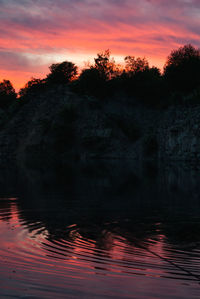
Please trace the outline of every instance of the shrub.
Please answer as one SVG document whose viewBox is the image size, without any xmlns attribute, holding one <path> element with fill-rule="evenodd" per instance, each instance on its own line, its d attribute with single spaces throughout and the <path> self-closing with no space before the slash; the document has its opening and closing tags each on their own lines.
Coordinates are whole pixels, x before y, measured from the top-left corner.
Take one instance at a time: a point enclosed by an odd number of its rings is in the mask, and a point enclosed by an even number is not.
<svg viewBox="0 0 200 299">
<path fill-rule="evenodd" d="M 73 90 L 78 91 L 76 92 L 81 93 L 89 95 L 93 95 L 97 97 L 101 95 L 102 95 L 105 86 L 105 82 L 100 73 L 99 70 L 93 67 L 91 67 L 91 68 L 83 70 L 79 77 L 79 78 L 73 88 Z"/>
<path fill-rule="evenodd" d="M 44 90 L 46 86 L 46 81 L 47 80 L 43 79 L 32 78 L 31 80 L 26 83 L 25 87 L 20 89 L 19 94 L 20 97 L 24 97 L 23 96 L 35 94 Z"/>
<path fill-rule="evenodd" d="M 142 72 L 149 69 L 149 64 L 146 58 L 139 58 L 141 57 L 136 58 L 133 56 L 126 56 L 124 60 L 125 60 L 125 70 L 129 77 L 130 77 L 139 72 Z"/>
<path fill-rule="evenodd" d="M 190 44 L 180 48 L 177 50 L 173 50 L 169 56 L 165 65 L 164 70 L 164 77 L 169 85 L 169 89 L 174 91 L 175 90 L 183 92 L 190 92 L 200 84 L 200 50 L 195 48 Z"/>
<path fill-rule="evenodd" d="M 77 66 L 71 62 L 65 61 L 64 62 L 55 64 L 52 64 L 49 68 L 51 72 L 48 74 L 46 79 L 47 83 L 54 84 L 66 84 L 72 81 L 77 76 L 78 70 Z"/>
<path fill-rule="evenodd" d="M 6 109 L 12 105 L 16 100 L 17 96 L 15 90 L 12 85 L 10 81 L 8 80 L 2 80 L 4 81 L 0 82 L 0 108 L 5 110 Z"/>
<path fill-rule="evenodd" d="M 103 80 L 107 80 L 111 79 L 114 74 L 116 70 L 115 69 L 115 63 L 114 59 L 110 59 L 110 51 L 109 49 L 104 52 L 100 53 L 97 54 L 97 58 L 94 59 L 95 63 L 94 68 L 99 72 L 100 76 Z"/>
</svg>

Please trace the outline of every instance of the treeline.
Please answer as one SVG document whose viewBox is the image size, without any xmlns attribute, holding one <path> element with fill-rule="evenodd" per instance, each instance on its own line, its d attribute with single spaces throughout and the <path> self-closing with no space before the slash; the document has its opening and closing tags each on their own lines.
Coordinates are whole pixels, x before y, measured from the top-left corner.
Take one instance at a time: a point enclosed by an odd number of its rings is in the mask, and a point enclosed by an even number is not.
<svg viewBox="0 0 200 299">
<path fill-rule="evenodd" d="M 52 87 L 58 85 L 67 85 L 75 92 L 81 95 L 93 96 L 102 99 L 108 98 L 117 95 L 132 98 L 142 104 L 157 107 L 165 107 L 176 104 L 200 104 L 200 50 L 189 44 L 172 51 L 168 57 L 162 73 L 158 67 L 150 67 L 146 58 L 137 58 L 133 56 L 126 56 L 124 60 L 124 65 L 117 64 L 111 56 L 109 50 L 98 54 L 94 60 L 94 64 L 87 67 L 79 73 L 78 68 L 74 63 L 67 61 L 60 63 L 50 65 L 50 73 L 43 79 L 32 78 L 17 94 L 9 80 L 3 80 L 0 84 L 0 108 L 4 110 L 8 109 L 16 100 L 21 103 L 29 96 L 35 95 Z"/>
</svg>

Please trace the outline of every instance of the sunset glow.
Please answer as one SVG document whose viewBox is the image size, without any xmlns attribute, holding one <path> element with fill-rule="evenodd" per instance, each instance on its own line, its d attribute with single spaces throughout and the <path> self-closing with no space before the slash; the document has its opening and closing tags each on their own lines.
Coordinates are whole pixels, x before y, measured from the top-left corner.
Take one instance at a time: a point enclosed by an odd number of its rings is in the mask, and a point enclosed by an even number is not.
<svg viewBox="0 0 200 299">
<path fill-rule="evenodd" d="M 171 50 L 185 44 L 191 43 L 195 46 L 200 46 L 200 0 L 176 0 L 172 1 L 160 0 L 115 0 L 109 1 L 103 0 L 99 1 L 95 0 L 59 0 L 55 1 L 49 0 L 38 1 L 28 0 L 0 0 L 0 24 L 1 28 L 0 39 L 0 80 L 9 78 L 17 89 L 23 86 L 32 76 L 42 78 L 48 73 L 48 66 L 52 63 L 67 60 L 73 61 L 82 67 L 89 59 L 92 63 L 92 58 L 99 52 L 109 48 L 113 56 L 118 61 L 122 60 L 124 56 L 131 55 L 145 57 L 149 60 L 150 64 L 162 68 L 167 56 Z"/>
</svg>

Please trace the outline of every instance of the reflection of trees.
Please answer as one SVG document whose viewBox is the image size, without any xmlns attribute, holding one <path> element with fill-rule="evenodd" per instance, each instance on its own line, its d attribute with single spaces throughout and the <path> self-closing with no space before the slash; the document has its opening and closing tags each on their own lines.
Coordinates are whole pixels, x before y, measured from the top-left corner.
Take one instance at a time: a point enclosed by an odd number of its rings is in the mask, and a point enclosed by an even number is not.
<svg viewBox="0 0 200 299">
<path fill-rule="evenodd" d="M 4 221 L 9 222 L 9 221 L 12 217 L 12 201 L 11 201 L 8 199 L 1 199 L 0 197 L 0 220 Z"/>
<path fill-rule="evenodd" d="M 189 243 L 199 241 L 198 225 L 199 209 L 199 204 L 197 196 L 200 192 L 198 183 L 193 172 L 184 171 L 177 167 L 173 169 L 161 169 L 154 165 L 148 164 L 144 166 L 122 162 L 107 163 L 101 162 L 70 167 L 64 171 L 55 171 L 33 170 L 21 173 L 17 170 L 9 172 L 8 168 L 0 182 L 0 186 L 6 196 L 9 194 L 18 197 L 19 218 L 30 231 L 39 228 L 47 230 L 49 240 L 69 240 L 74 237 L 73 229 L 84 239 L 95 241 L 95 246 L 100 249 L 112 250 L 112 241 L 111 234 L 125 237 L 128 244 L 144 244 L 141 246 L 148 246 L 148 240 L 157 238 L 160 234 L 165 235 L 169 243 L 182 246 L 182 239 Z M 0 209 L 9 209 L 9 202 L 0 201 Z M 196 217 L 196 224 L 192 225 L 192 221 L 187 221 L 189 217 Z M 68 228 L 75 223 L 77 228 Z M 15 186 L 16 178 L 16 172 L 18 179 Z M 161 223 L 158 230 L 157 223 Z"/>
<path fill-rule="evenodd" d="M 185 171 L 179 167 L 173 168 L 161 168 L 149 163 L 141 166 L 133 163 L 106 163 L 102 162 L 72 166 L 62 171 L 53 169 L 52 171 L 40 170 L 31 170 L 22 172 L 18 169 L 11 171 L 4 169 L 0 180 L 1 197 L 16 197 L 20 198 L 14 202 L 18 209 L 18 217 L 22 225 L 28 229 L 34 236 L 39 235 L 44 231 L 46 240 L 42 246 L 49 257 L 55 256 L 60 259 L 73 261 L 73 255 L 79 260 L 91 262 L 96 270 L 105 270 L 113 266 L 109 263 L 116 258 L 123 268 L 125 264 L 146 268 L 142 257 L 147 257 L 146 264 L 160 260 L 165 266 L 166 272 L 173 270 L 196 279 L 199 271 L 194 261 L 195 250 L 199 248 L 200 239 L 199 234 L 199 207 L 198 194 L 200 194 L 198 180 L 193 171 Z M 8 217 L 11 217 L 12 206 L 10 201 L 0 201 L 0 216 L 2 211 L 8 211 Z M 179 252 L 186 249 L 186 254 L 179 254 Z M 160 242 L 161 252 L 156 246 Z M 190 261 L 192 266 L 188 267 Z M 120 257 L 117 256 L 120 250 Z M 187 263 L 184 262 L 187 256 Z M 127 251 L 129 256 L 127 260 Z"/>
</svg>

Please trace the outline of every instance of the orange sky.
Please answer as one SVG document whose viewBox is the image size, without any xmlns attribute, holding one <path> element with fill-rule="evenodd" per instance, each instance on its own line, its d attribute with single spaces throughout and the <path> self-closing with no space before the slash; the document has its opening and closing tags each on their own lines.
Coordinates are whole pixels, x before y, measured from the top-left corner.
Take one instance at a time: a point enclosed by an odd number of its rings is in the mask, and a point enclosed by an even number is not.
<svg viewBox="0 0 200 299">
<path fill-rule="evenodd" d="M 188 43 L 198 46 L 200 45 L 200 0 L 194 0 L 120 0 L 43 0 L 0 0 L 0 80 L 9 78 L 17 89 L 21 87 L 32 77 L 43 78 L 48 72 L 48 66 L 55 62 L 70 60 L 82 67 L 86 61 L 93 59 L 97 53 L 109 48 L 116 61 L 123 61 L 123 57 L 130 55 L 146 57 L 150 63 L 161 68 L 171 50 Z"/>
</svg>

